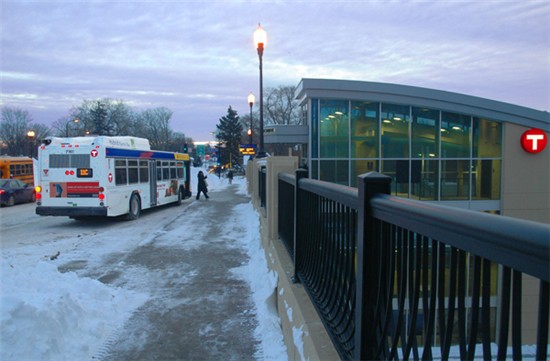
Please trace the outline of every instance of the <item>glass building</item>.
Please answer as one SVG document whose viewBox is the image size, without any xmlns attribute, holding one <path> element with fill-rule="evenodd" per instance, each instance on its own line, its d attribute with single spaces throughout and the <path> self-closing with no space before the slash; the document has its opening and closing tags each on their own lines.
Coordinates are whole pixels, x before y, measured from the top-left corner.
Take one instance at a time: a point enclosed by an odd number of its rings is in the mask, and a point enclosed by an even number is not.
<svg viewBox="0 0 550 361">
<path fill-rule="evenodd" d="M 355 187 L 358 174 L 376 171 L 392 177 L 391 193 L 397 196 L 427 201 L 449 202 L 452 206 L 501 213 L 503 198 L 505 174 L 503 168 L 506 158 L 520 158 L 528 156 L 519 148 L 519 138 L 512 150 L 505 147 L 506 131 L 516 133 L 522 129 L 537 128 L 548 132 L 550 128 L 549 113 L 495 101 L 454 93 L 423 88 L 392 84 L 338 80 L 302 79 L 295 92 L 309 127 L 308 166 L 311 178 Z M 548 149 L 536 162 L 548 172 Z M 546 175 L 546 191 L 543 183 L 541 191 L 548 197 L 548 175 Z"/>
</svg>

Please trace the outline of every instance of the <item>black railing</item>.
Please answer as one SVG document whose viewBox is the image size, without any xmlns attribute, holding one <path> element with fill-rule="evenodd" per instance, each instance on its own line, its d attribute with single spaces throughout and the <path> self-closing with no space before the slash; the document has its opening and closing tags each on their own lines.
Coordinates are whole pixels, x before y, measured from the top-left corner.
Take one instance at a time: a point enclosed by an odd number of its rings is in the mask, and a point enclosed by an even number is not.
<svg viewBox="0 0 550 361">
<path fill-rule="evenodd" d="M 265 209 L 266 203 L 266 188 L 267 184 L 266 179 L 266 168 L 265 166 L 261 166 L 258 171 L 259 172 L 258 177 L 259 175 L 259 183 L 258 181 L 259 188 L 260 206 Z"/>
<path fill-rule="evenodd" d="M 342 359 L 447 359 L 453 355 L 463 360 L 481 356 L 485 359 L 521 359 L 528 351 L 522 344 L 522 298 L 522 273 L 538 279 L 536 310 L 536 352 L 532 358 L 547 359 L 550 261 L 549 237 L 550 227 L 542 224 L 388 196 L 391 178 L 372 173 L 360 177 L 359 190 L 319 181 L 304 179 L 297 173 L 296 177 L 280 174 L 279 181 L 288 184 L 294 179 L 294 200 L 285 195 L 286 202 L 279 198 L 279 209 L 295 207 L 294 228 L 289 227 L 289 220 L 279 221 L 281 238 L 289 242 L 291 228 L 294 232 L 293 244 L 286 247 L 294 250 L 296 278 L 303 283 Z"/>
<path fill-rule="evenodd" d="M 295 180 L 295 176 L 293 175 L 282 173 L 279 177 L 278 217 L 279 227 L 279 236 L 286 248 L 291 258 L 294 258 L 294 224 Z"/>
<path fill-rule="evenodd" d="M 355 275 L 356 224 L 357 216 L 357 197 L 352 190 L 342 186 L 335 186 L 339 191 L 324 192 L 324 188 L 317 182 L 305 178 L 300 184 L 299 206 L 296 210 L 299 221 L 296 230 L 295 264 L 296 276 L 305 286 L 333 340 L 342 355 L 352 355 L 354 347 Z"/>
</svg>

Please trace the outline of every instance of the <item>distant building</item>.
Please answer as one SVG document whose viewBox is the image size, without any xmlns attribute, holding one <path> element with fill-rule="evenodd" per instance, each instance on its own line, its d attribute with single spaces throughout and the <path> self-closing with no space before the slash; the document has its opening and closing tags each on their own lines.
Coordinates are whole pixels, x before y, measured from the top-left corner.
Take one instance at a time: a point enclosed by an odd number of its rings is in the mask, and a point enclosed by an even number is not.
<svg viewBox="0 0 550 361">
<path fill-rule="evenodd" d="M 297 88 L 296 94 L 307 124 L 307 144 L 305 157 L 311 178 L 355 186 L 357 175 L 371 171 L 377 171 L 393 177 L 391 193 L 397 196 L 426 201 L 440 202 L 458 207 L 507 215 L 546 223 L 550 223 L 550 144 L 540 151 L 550 132 L 550 113 L 506 103 L 456 93 L 402 85 L 340 80 L 302 79 Z M 542 130 L 542 135 L 528 138 L 529 145 L 539 148 L 534 151 L 522 148 L 522 136 L 532 128 Z"/>
</svg>

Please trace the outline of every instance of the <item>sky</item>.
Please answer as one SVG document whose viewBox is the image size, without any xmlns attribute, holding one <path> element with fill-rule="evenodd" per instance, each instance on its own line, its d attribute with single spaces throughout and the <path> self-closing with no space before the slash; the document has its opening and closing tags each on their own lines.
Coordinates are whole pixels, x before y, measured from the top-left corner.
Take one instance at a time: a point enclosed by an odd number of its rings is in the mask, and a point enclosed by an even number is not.
<svg viewBox="0 0 550 361">
<path fill-rule="evenodd" d="M 230 105 L 240 116 L 249 114 L 247 95 L 252 92 L 259 97 L 259 61 L 252 34 L 260 22 L 268 37 L 263 57 L 264 89 L 285 85 L 296 86 L 302 78 L 342 79 L 403 84 L 467 94 L 547 111 L 550 101 L 550 2 L 543 0 L 510 1 L 504 0 L 389 1 L 335 0 L 228 1 L 224 0 L 196 1 L 96 1 L 92 0 L 24 1 L 0 0 L 1 33 L 0 106 L 18 107 L 28 111 L 36 123 L 49 124 L 69 114 L 69 110 L 87 100 L 106 98 L 121 100 L 137 110 L 165 107 L 173 112 L 171 127 L 198 141 L 213 141 L 213 132 Z"/>
<path fill-rule="evenodd" d="M 134 314 L 144 312 L 139 308 L 156 297 L 171 299 L 165 294 L 158 296 L 158 287 L 162 288 L 171 274 L 180 279 L 168 281 L 181 285 L 181 268 L 175 269 L 165 264 L 163 270 L 156 272 L 146 268 L 125 267 L 120 285 L 101 282 L 73 271 L 62 272 L 57 268 L 75 262 L 86 263 L 85 271 L 92 273 L 114 254 L 127 254 L 139 246 L 171 247 L 176 252 L 181 249 L 194 250 L 213 240 L 203 238 L 209 227 L 196 227 L 196 222 L 209 214 L 206 207 L 200 207 L 201 200 L 187 206 L 186 213 L 193 216 L 168 215 L 165 211 L 143 215 L 139 222 L 121 222 L 117 230 L 99 228 L 87 233 L 85 229 L 58 221 L 46 224 L 40 221 L 41 232 L 27 228 L 29 233 L 7 238 L 14 224 L 7 224 L 1 240 L 0 283 L 0 360 L 93 360 L 102 359 L 121 332 L 133 332 L 128 322 Z M 253 333 L 259 344 L 255 359 L 272 360 L 285 360 L 287 355 L 278 315 L 272 311 L 271 299 L 277 283 L 277 275 L 269 270 L 258 230 L 260 226 L 259 216 L 250 202 L 236 205 L 231 211 L 232 217 L 219 226 L 226 232 L 221 242 L 234 239 L 238 246 L 245 250 L 250 259 L 239 267 L 231 269 L 233 276 L 249 284 L 257 322 Z M 34 209 L 34 204 L 21 204 L 8 208 L 3 208 L 2 212 L 22 212 L 18 221 L 28 222 L 29 217 L 39 217 L 28 211 Z M 209 179 L 209 189 L 216 198 L 216 192 L 227 191 L 227 182 L 212 175 Z M 234 181 L 240 194 L 246 194 L 246 179 L 237 176 Z M 303 335 L 298 327 L 292 340 L 299 349 L 303 349 Z M 156 332 L 154 326 L 137 324 L 145 334 Z M 196 180 L 197 168 L 192 168 L 192 175 Z M 196 276 L 193 270 L 183 278 Z M 59 251 L 57 259 L 51 258 L 55 251 Z M 154 304 L 161 305 L 166 302 L 157 300 Z M 25 227 L 16 227 L 19 232 Z M 166 311 L 159 306 L 159 312 Z M 182 242 L 184 232 L 186 241 Z"/>
</svg>

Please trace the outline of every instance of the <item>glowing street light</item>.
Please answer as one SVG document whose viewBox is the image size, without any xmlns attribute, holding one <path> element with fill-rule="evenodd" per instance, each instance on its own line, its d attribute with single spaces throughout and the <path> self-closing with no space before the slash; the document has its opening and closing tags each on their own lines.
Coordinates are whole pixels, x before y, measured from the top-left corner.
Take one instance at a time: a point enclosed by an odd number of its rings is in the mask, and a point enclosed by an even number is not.
<svg viewBox="0 0 550 361">
<path fill-rule="evenodd" d="M 253 118 L 252 114 L 253 106 L 255 101 L 255 97 L 251 91 L 250 94 L 248 96 L 248 101 L 250 108 L 250 127 L 248 131 L 249 139 L 249 144 L 252 144 L 253 142 L 252 136 L 253 122 Z"/>
<path fill-rule="evenodd" d="M 34 141 L 36 134 L 34 130 L 30 130 L 27 132 L 27 136 L 29 140 L 29 152 L 31 159 L 33 156 L 34 150 L 33 152 L 34 145 Z"/>
<path fill-rule="evenodd" d="M 262 62 L 263 52 L 265 47 L 267 43 L 267 35 L 263 28 L 258 23 L 258 29 L 254 33 L 254 40 L 257 50 L 259 58 L 259 63 L 260 93 L 260 98 L 259 103 L 260 111 L 259 148 L 258 157 L 261 157 L 265 156 L 264 147 L 264 132 L 263 128 L 264 124 L 263 119 L 263 75 Z"/>
</svg>

